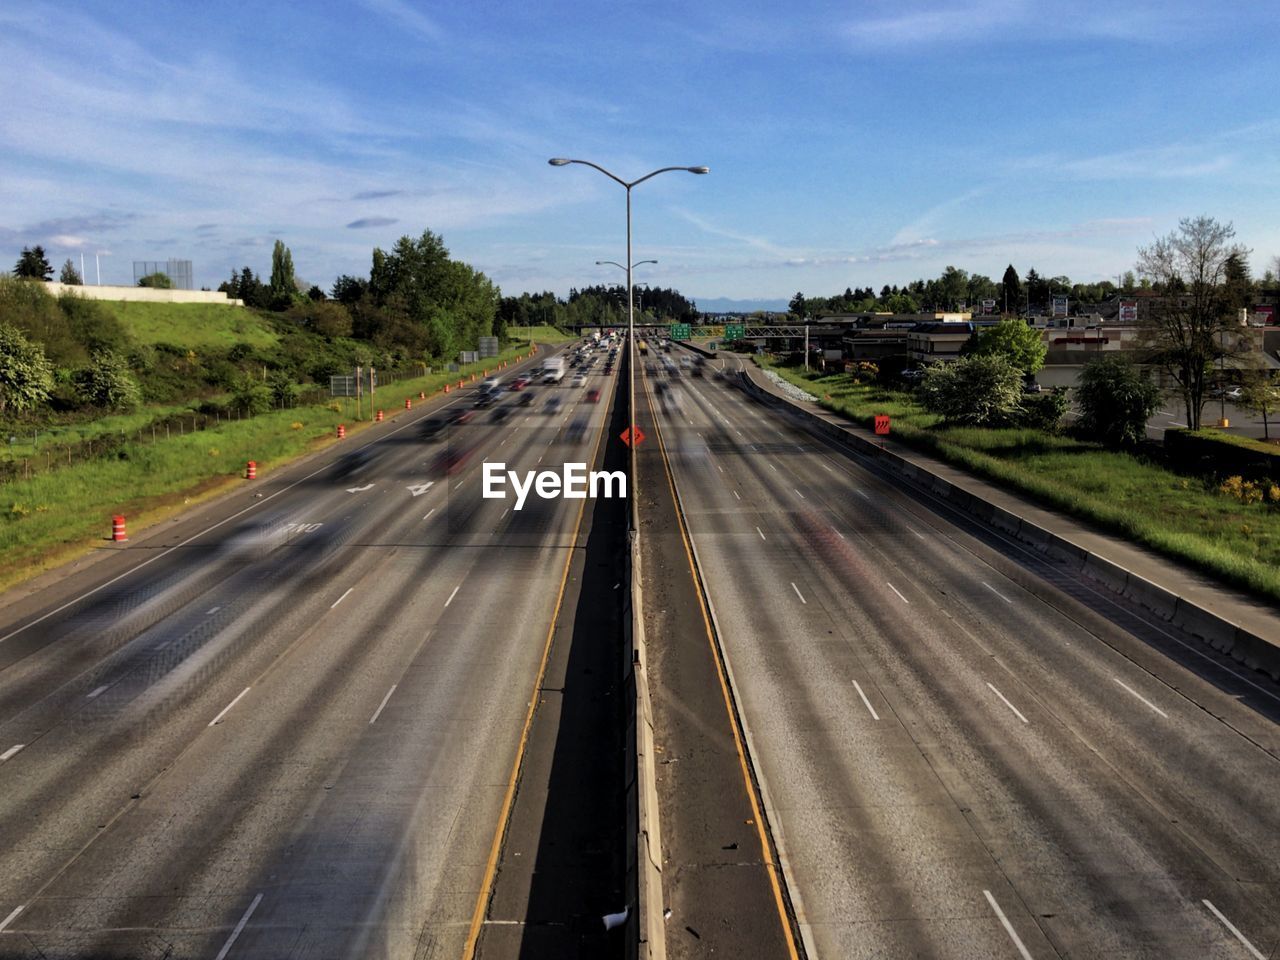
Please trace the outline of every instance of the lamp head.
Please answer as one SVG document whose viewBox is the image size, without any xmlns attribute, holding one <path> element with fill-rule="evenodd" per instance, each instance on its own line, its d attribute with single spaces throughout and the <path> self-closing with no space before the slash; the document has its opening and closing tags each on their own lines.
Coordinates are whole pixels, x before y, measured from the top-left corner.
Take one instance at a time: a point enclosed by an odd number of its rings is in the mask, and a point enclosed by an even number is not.
<svg viewBox="0 0 1280 960">
<path fill-rule="evenodd" d="M 571 161 L 565 158 L 552 158 L 547 162 L 551 165 L 556 166 L 563 166 L 569 164 Z"/>
<path fill-rule="evenodd" d="M 685 168 L 692 173 L 702 175 L 709 173 L 709 167 L 705 166 L 696 166 Z"/>
</svg>

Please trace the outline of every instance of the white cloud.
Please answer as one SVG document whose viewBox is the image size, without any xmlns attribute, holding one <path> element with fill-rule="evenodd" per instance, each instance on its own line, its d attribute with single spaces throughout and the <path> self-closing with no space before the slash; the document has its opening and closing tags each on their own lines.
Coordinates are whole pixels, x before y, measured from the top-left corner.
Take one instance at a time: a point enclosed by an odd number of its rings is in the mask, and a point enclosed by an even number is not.
<svg viewBox="0 0 1280 960">
<path fill-rule="evenodd" d="M 443 39 L 445 33 L 433 20 L 404 0 L 360 0 L 361 5 L 421 38 L 433 42 Z"/>
</svg>

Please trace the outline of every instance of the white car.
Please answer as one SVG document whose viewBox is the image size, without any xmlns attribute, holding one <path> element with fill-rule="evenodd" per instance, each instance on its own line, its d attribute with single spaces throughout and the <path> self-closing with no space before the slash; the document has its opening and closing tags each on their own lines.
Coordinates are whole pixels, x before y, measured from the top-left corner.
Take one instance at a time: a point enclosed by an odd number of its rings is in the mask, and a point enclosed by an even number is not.
<svg viewBox="0 0 1280 960">
<path fill-rule="evenodd" d="M 586 383 L 586 377 L 580 373 L 575 375 L 571 381 L 571 387 L 583 387 Z"/>
</svg>

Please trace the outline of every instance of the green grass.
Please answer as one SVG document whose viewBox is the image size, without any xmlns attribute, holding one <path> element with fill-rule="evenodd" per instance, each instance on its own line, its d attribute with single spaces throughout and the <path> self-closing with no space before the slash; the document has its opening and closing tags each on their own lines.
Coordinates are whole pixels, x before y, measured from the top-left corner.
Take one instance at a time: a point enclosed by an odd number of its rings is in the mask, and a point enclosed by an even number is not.
<svg viewBox="0 0 1280 960">
<path fill-rule="evenodd" d="M 810 374 L 765 362 L 760 363 L 819 398 L 820 404 L 868 427 L 877 412 L 891 415 L 894 438 L 996 483 L 1240 587 L 1274 600 L 1280 600 L 1280 508 L 1261 503 L 1246 505 L 1220 492 L 1213 481 L 1183 476 L 1143 456 L 1110 450 L 1093 443 L 1031 429 L 987 429 L 948 427 L 918 405 L 909 393 L 855 384 L 845 374 Z"/>
<path fill-rule="evenodd" d="M 261 475 L 333 440 L 338 423 L 346 423 L 349 434 L 369 425 L 370 410 L 365 404 L 363 422 L 353 421 L 353 401 L 334 401 L 335 411 L 327 402 L 274 412 L 151 443 L 131 443 L 124 448 L 125 459 L 97 459 L 0 485 L 0 588 L 5 588 L 86 550 L 106 538 L 113 513 L 128 516 L 130 534 L 181 509 L 188 502 L 239 484 L 247 460 L 256 460 Z M 438 373 L 401 381 L 379 388 L 375 402 L 389 417 L 403 410 L 404 399 L 437 392 L 447 383 L 455 383 L 528 352 L 523 345 L 477 364 L 463 366 L 457 373 Z"/>
<path fill-rule="evenodd" d="M 506 333 L 507 339 L 528 342 L 531 337 L 535 342 L 555 345 L 572 341 L 579 339 L 575 334 L 571 334 L 549 325 L 535 325 L 533 326 L 508 326 Z"/>
<path fill-rule="evenodd" d="M 104 300 L 96 302 L 106 311 L 118 319 L 135 341 L 145 344 L 168 343 L 187 348 L 214 347 L 229 348 L 241 342 L 257 347 L 270 347 L 280 340 L 269 322 L 245 307 L 205 303 L 152 303 Z"/>
</svg>

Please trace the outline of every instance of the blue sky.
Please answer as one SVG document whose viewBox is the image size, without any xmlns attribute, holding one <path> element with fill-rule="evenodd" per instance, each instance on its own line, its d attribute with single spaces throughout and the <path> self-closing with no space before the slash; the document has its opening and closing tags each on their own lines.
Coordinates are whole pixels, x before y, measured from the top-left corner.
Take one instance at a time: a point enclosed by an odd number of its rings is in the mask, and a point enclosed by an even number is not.
<svg viewBox="0 0 1280 960">
<path fill-rule="evenodd" d="M 0 19 L 0 263 L 7 266 L 25 243 L 42 242 L 54 262 L 102 251 L 103 282 L 131 282 L 133 259 L 190 258 L 200 284 L 214 286 L 240 264 L 266 273 L 275 237 L 289 244 L 300 276 L 327 288 L 339 273 L 367 274 L 371 249 L 429 228 L 509 293 L 607 283 L 622 275 L 593 261 L 625 259 L 623 190 L 588 167 L 548 167 L 551 155 L 590 159 L 631 180 L 659 166 L 707 164 L 711 175 L 663 174 L 634 191 L 635 259 L 657 258 L 636 276 L 698 297 L 787 298 L 799 289 L 812 296 L 936 275 L 948 264 L 998 278 L 1007 263 L 1088 281 L 1129 269 L 1137 247 L 1200 212 L 1233 222 L 1259 276 L 1280 252 L 1279 11 L 1273 2 L 962 0 L 874 2 L 431 3 L 418 1 L 139 3 L 5 4 Z"/>
</svg>

